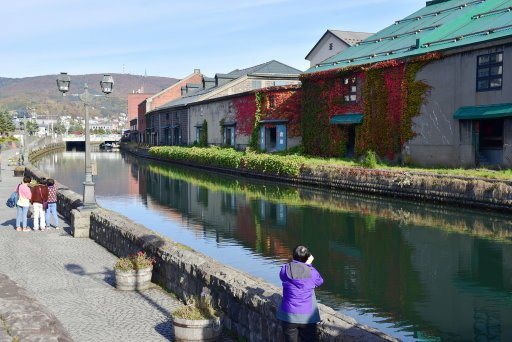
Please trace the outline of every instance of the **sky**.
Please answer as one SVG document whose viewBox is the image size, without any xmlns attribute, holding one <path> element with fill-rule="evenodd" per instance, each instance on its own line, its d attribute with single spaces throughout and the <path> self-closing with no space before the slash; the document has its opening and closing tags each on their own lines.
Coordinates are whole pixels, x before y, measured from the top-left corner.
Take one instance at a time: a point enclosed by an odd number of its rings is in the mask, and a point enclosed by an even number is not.
<svg viewBox="0 0 512 342">
<path fill-rule="evenodd" d="M 306 70 L 310 64 L 304 58 L 327 29 L 367 32 L 376 32 L 425 6 L 425 0 L 332 0 L 328 1 L 278 0 L 195 0 L 191 1 L 159 0 L 65 0 L 23 0 L 19 1 L 2 1 L 2 28 L 0 32 L 0 77 L 16 78 L 57 74 L 64 71 L 72 75 L 94 73 L 127 73 L 131 74 L 183 78 L 198 69 L 207 76 L 245 68 L 272 60 L 276 60 L 301 70 Z"/>
</svg>

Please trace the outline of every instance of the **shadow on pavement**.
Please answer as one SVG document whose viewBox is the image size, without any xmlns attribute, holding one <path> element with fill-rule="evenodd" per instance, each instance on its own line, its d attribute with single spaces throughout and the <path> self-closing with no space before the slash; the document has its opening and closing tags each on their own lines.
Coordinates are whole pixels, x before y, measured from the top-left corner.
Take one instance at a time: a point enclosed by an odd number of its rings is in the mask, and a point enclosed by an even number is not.
<svg viewBox="0 0 512 342">
<path fill-rule="evenodd" d="M 173 335 L 172 322 L 170 319 L 168 320 L 160 323 L 155 326 L 155 331 L 157 332 L 165 338 L 169 340 L 172 340 Z"/>
<path fill-rule="evenodd" d="M 16 222 L 16 218 L 14 218 L 9 220 L 8 220 L 2 223 L 1 224 L 2 227 L 13 228 L 15 227 Z M 14 213 L 15 215 L 17 214 L 15 213 Z"/>
<path fill-rule="evenodd" d="M 65 269 L 74 274 L 81 276 L 86 276 L 96 280 L 100 277 L 102 277 L 102 281 L 115 288 L 115 275 L 113 269 L 109 269 L 105 267 L 103 272 L 93 272 L 87 273 L 81 265 L 75 264 L 65 264 Z"/>
</svg>

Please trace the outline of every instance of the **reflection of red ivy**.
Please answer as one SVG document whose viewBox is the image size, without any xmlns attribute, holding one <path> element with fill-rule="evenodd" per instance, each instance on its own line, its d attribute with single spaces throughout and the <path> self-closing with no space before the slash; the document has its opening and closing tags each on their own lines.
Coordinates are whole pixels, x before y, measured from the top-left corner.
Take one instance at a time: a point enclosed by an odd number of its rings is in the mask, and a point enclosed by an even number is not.
<svg viewBox="0 0 512 342">
<path fill-rule="evenodd" d="M 237 134 L 244 135 L 250 135 L 254 127 L 255 114 L 256 110 L 256 102 L 254 94 L 250 94 L 243 96 L 237 97 L 233 99 L 233 105 L 235 109 L 236 113 L 236 120 L 237 124 L 236 126 Z"/>
<path fill-rule="evenodd" d="M 254 214 L 251 207 L 245 203 L 242 205 L 237 206 L 236 217 L 236 226 L 235 235 L 239 238 L 244 242 L 254 248 L 254 247 L 258 248 L 260 246 L 254 246 L 258 239 L 257 238 L 256 226 Z"/>
<path fill-rule="evenodd" d="M 395 154 L 400 151 L 402 145 L 414 136 L 412 129 L 412 118 L 418 114 L 429 87 L 424 82 L 415 80 L 417 72 L 427 63 L 442 56 L 438 53 L 433 53 L 407 60 L 391 60 L 368 65 L 355 66 L 342 69 L 336 69 L 310 74 L 301 75 L 303 87 L 302 137 L 306 153 L 327 156 L 339 156 L 343 154 L 343 149 L 346 139 L 346 127 L 330 125 L 329 120 L 332 116 L 353 113 L 364 113 L 363 124 L 357 127 L 356 136 L 356 153 L 361 154 L 368 150 L 374 150 L 380 155 L 393 159 Z M 346 77 L 357 77 L 357 103 L 343 101 L 349 90 L 343 81 Z"/>
</svg>

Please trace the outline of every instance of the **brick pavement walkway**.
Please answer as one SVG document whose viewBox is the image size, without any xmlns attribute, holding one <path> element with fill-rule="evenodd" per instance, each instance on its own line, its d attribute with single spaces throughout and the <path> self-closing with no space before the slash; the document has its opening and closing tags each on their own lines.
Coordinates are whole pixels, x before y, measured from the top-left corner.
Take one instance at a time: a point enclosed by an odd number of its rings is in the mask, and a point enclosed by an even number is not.
<svg viewBox="0 0 512 342">
<path fill-rule="evenodd" d="M 115 290 L 113 268 L 116 257 L 90 239 L 76 239 L 67 234 L 64 229 L 41 232 L 16 232 L 13 228 L 15 224 L 15 209 L 6 207 L 5 201 L 21 179 L 13 177 L 12 167 L 7 166 L 7 157 L 14 151 L 2 151 L 2 171 L 0 186 L 0 264 L 0 299 L 3 309 L 0 313 L 0 341 L 12 342 L 10 336 L 28 336 L 20 341 L 57 341 L 51 329 L 40 330 L 39 334 L 47 333 L 36 338 L 34 331 L 37 320 L 32 319 L 34 311 L 30 306 L 31 303 L 47 308 L 47 319 L 40 324 L 50 324 L 54 327 L 63 326 L 58 332 L 65 336 L 67 331 L 74 341 L 167 341 L 171 339 L 172 331 L 168 313 L 180 304 L 175 298 L 158 288 L 154 288 L 143 292 L 124 292 Z M 13 305 L 17 305 L 25 303 L 27 310 L 10 310 L 4 305 Z M 10 297 L 16 299 L 8 304 L 5 300 Z M 61 220 L 62 228 L 68 228 L 65 222 Z M 1 319 L 4 315 L 9 315 L 9 320 Z M 30 218 L 28 226 L 32 226 Z"/>
</svg>

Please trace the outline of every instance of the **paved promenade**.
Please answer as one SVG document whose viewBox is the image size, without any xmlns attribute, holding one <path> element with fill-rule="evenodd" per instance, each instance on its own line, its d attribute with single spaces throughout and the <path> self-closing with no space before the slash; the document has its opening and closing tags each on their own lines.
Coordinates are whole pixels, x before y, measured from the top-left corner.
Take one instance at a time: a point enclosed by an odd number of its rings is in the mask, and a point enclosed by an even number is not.
<svg viewBox="0 0 512 342">
<path fill-rule="evenodd" d="M 113 266 L 117 258 L 90 239 L 76 239 L 65 233 L 70 227 L 61 220 L 61 229 L 42 232 L 17 232 L 14 230 L 16 210 L 6 206 L 5 201 L 21 179 L 13 177 L 13 167 L 7 166 L 7 158 L 15 151 L 2 151 L 2 164 L 0 188 L 0 278 L 0 342 L 6 341 L 11 342 L 16 335 L 21 342 L 32 341 L 110 341 L 169 341 L 173 332 L 168 313 L 181 304 L 174 298 L 157 287 L 140 293 L 117 291 L 114 286 Z M 29 227 L 33 226 L 30 218 Z"/>
</svg>

